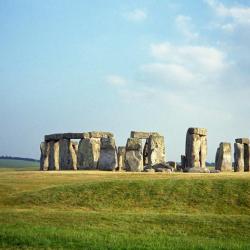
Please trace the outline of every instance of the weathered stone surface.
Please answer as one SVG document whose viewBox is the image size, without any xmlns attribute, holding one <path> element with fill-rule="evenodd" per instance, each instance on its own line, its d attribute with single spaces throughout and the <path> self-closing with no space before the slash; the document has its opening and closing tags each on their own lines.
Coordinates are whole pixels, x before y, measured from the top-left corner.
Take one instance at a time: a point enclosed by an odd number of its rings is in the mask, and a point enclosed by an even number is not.
<svg viewBox="0 0 250 250">
<path fill-rule="evenodd" d="M 185 162 L 186 168 L 200 168 L 198 167 L 204 168 L 206 167 L 207 147 L 207 140 L 206 133 L 207 135 L 207 130 L 202 128 L 189 128 L 187 132 L 186 139 L 186 150 L 185 154 L 186 157 Z"/>
<path fill-rule="evenodd" d="M 155 172 L 159 172 L 172 173 L 172 170 L 171 169 L 161 168 L 155 168 Z"/>
<path fill-rule="evenodd" d="M 49 147 L 49 163 L 48 170 L 59 170 L 59 142 L 57 141 L 50 141 L 49 143 L 48 141 Z"/>
<path fill-rule="evenodd" d="M 125 164 L 125 160 L 126 148 L 124 147 L 118 147 L 118 151 L 117 155 L 118 159 L 118 171 L 125 171 L 126 169 Z"/>
<path fill-rule="evenodd" d="M 126 170 L 129 171 L 135 172 L 139 172 L 143 171 L 143 159 L 142 152 L 135 150 L 128 151 L 126 150 L 125 162 Z"/>
<path fill-rule="evenodd" d="M 142 143 L 141 139 L 135 138 L 128 138 L 126 146 L 126 151 L 133 150 L 142 150 Z"/>
<path fill-rule="evenodd" d="M 152 166 L 156 164 L 165 162 L 165 150 L 164 137 L 162 136 L 153 136 L 151 135 L 148 140 L 148 164 Z"/>
<path fill-rule="evenodd" d="M 86 138 L 81 140 L 80 140 L 78 148 L 78 153 L 77 157 L 78 161 L 78 168 L 81 169 L 97 169 L 98 162 L 100 157 L 100 139 L 96 138 Z"/>
<path fill-rule="evenodd" d="M 63 135 L 63 139 L 83 139 L 84 137 L 83 133 L 64 133 Z"/>
<path fill-rule="evenodd" d="M 91 131 L 90 133 L 89 131 L 90 138 L 112 138 L 114 137 L 113 133 L 109 132 L 97 131 Z"/>
<path fill-rule="evenodd" d="M 194 167 L 192 168 L 187 168 L 183 171 L 185 172 L 192 173 L 210 173 L 209 169 L 208 168 Z"/>
<path fill-rule="evenodd" d="M 40 159 L 40 170 L 45 171 L 47 171 L 49 167 L 49 153 L 50 149 L 49 147 L 49 143 L 45 142 L 42 142 L 40 145 L 41 156 Z"/>
<path fill-rule="evenodd" d="M 170 169 L 172 171 L 175 169 L 173 167 L 168 164 L 170 163 L 163 162 L 162 163 L 158 163 L 152 166 L 152 168 L 156 170 L 157 169 Z"/>
<path fill-rule="evenodd" d="M 143 170 L 143 160 L 142 147 L 142 143 L 140 139 L 136 138 L 129 138 L 127 141 L 126 147 L 125 162 L 125 166 L 127 171 L 138 172 L 144 171 Z"/>
<path fill-rule="evenodd" d="M 177 163 L 173 161 L 168 161 L 167 164 L 168 164 L 174 169 L 178 168 L 177 167 Z"/>
<path fill-rule="evenodd" d="M 189 128 L 188 131 L 189 134 L 198 134 L 196 135 L 206 136 L 207 134 L 207 129 L 203 128 Z"/>
<path fill-rule="evenodd" d="M 143 165 L 145 166 L 149 164 L 149 158 L 148 160 L 149 154 L 148 140 L 147 138 L 143 149 Z"/>
<path fill-rule="evenodd" d="M 181 168 L 184 169 L 186 168 L 186 156 L 185 155 L 181 155 Z"/>
<path fill-rule="evenodd" d="M 151 135 L 154 136 L 160 136 L 160 134 L 156 132 L 143 132 L 135 131 L 131 131 L 131 135 L 130 136 L 131 138 L 146 139 L 150 137 Z"/>
<path fill-rule="evenodd" d="M 61 139 L 63 139 L 63 134 L 62 133 L 59 133 L 55 134 L 45 135 L 45 140 L 46 142 L 51 141 L 57 141 Z"/>
<path fill-rule="evenodd" d="M 215 167 L 216 170 L 220 170 L 222 172 L 232 172 L 232 167 L 231 150 L 231 144 L 229 143 L 223 142 L 225 143 L 220 143 L 220 145 L 218 149 L 217 148 Z"/>
<path fill-rule="evenodd" d="M 250 139 L 248 138 L 237 138 L 239 139 L 235 139 L 236 144 L 237 143 L 246 144 L 250 144 Z"/>
<path fill-rule="evenodd" d="M 244 144 L 238 143 L 234 143 L 234 171 L 237 172 L 243 172 L 244 170 Z"/>
<path fill-rule="evenodd" d="M 60 169 L 63 170 L 76 170 L 77 168 L 77 160 L 76 151 L 74 147 L 73 148 L 73 143 L 68 139 L 61 139 L 59 142 L 59 147 L 60 165 Z"/>
<path fill-rule="evenodd" d="M 245 172 L 249 172 L 250 170 L 250 144 L 244 144 L 244 170 Z"/>
<path fill-rule="evenodd" d="M 98 169 L 103 170 L 114 171 L 118 166 L 117 153 L 115 143 L 115 139 L 113 138 L 101 138 L 101 145 L 100 156 L 98 164 Z"/>
</svg>

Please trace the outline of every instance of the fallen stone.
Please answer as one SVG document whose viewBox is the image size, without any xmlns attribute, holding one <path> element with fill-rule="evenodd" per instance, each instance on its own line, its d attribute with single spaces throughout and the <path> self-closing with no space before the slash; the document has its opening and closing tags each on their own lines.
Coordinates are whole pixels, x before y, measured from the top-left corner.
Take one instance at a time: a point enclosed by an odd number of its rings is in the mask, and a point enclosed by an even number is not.
<svg viewBox="0 0 250 250">
<path fill-rule="evenodd" d="M 210 173 L 220 173 L 221 171 L 217 169 L 214 169 L 210 170 Z"/>
<path fill-rule="evenodd" d="M 149 169 L 144 169 L 144 172 L 153 173 L 155 172 L 155 170 L 151 168 L 147 168 Z"/>
<path fill-rule="evenodd" d="M 171 169 L 161 168 L 155 168 L 155 172 L 159 172 L 172 173 L 172 170 Z"/>
<path fill-rule="evenodd" d="M 208 168 L 194 167 L 192 168 L 188 168 L 184 169 L 183 173 L 184 172 L 193 173 L 210 173 L 210 170 Z"/>
</svg>

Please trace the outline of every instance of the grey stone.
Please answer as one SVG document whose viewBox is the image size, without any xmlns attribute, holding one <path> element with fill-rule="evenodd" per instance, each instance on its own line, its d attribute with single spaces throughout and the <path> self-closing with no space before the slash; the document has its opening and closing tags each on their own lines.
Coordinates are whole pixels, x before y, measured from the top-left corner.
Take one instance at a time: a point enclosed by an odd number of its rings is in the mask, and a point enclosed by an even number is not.
<svg viewBox="0 0 250 250">
<path fill-rule="evenodd" d="M 173 161 L 168 161 L 167 164 L 168 164 L 174 169 L 178 168 L 177 167 L 177 163 Z"/>
<path fill-rule="evenodd" d="M 249 172 L 250 170 L 250 144 L 244 144 L 244 170 L 245 172 Z"/>
<path fill-rule="evenodd" d="M 117 158 L 118 156 L 118 171 L 125 171 L 126 169 L 125 164 L 125 160 L 126 148 L 124 147 L 118 147 Z"/>
<path fill-rule="evenodd" d="M 218 149 L 217 150 L 216 157 L 216 161 L 215 168 L 216 170 L 220 170 L 222 172 L 232 172 L 232 167 L 231 150 L 231 144 L 229 143 L 223 142 L 225 143 L 220 143 L 220 145 Z"/>
<path fill-rule="evenodd" d="M 160 134 L 156 132 L 143 132 L 135 131 L 131 131 L 131 135 L 130 136 L 131 138 L 146 139 L 150 137 L 151 135 L 154 136 L 160 136 Z"/>
<path fill-rule="evenodd" d="M 234 143 L 234 171 L 237 172 L 243 172 L 244 170 L 244 144 L 238 143 Z"/>
<path fill-rule="evenodd" d="M 235 139 L 236 144 L 237 143 L 246 144 L 250 144 L 250 139 L 248 138 L 237 138 L 239 139 Z"/>
<path fill-rule="evenodd" d="M 210 173 L 210 170 L 208 168 L 194 167 L 192 168 L 188 168 L 184 169 L 184 172 L 193 173 Z"/>
<path fill-rule="evenodd" d="M 60 169 L 63 170 L 77 170 L 77 153 L 75 148 L 76 146 L 74 148 L 72 141 L 71 143 L 70 139 L 61 139 L 59 142 L 59 155 Z"/>
<path fill-rule="evenodd" d="M 47 171 L 49 167 L 49 151 L 50 151 L 49 147 L 49 143 L 45 142 L 42 142 L 40 145 L 41 156 L 40 159 L 40 170 L 45 171 Z"/>
<path fill-rule="evenodd" d="M 163 163 L 158 163 L 152 166 L 152 168 L 156 170 L 158 168 L 170 169 L 172 172 L 174 168 L 167 163 L 165 163 L 161 162 Z"/>
<path fill-rule="evenodd" d="M 109 132 L 97 131 L 91 131 L 93 132 L 89 132 L 90 139 L 91 138 L 112 138 L 114 137 L 113 133 Z"/>
<path fill-rule="evenodd" d="M 114 138 L 101 138 L 101 143 L 100 158 L 98 164 L 98 169 L 103 170 L 114 171 L 118 166 L 117 153 L 116 149 L 115 142 Z"/>
<path fill-rule="evenodd" d="M 126 147 L 125 162 L 125 166 L 127 171 L 138 172 L 139 172 L 143 171 L 143 160 L 142 147 L 142 143 L 140 139 L 134 138 L 129 138 L 127 141 Z"/>
<path fill-rule="evenodd" d="M 134 150 L 138 150 L 141 151 L 142 149 L 142 143 L 141 139 L 135 138 L 128 138 L 126 146 L 126 151 Z"/>
<path fill-rule="evenodd" d="M 79 141 L 78 152 L 77 156 L 78 166 L 79 169 L 97 169 L 98 162 L 100 157 L 100 139 L 96 138 L 86 138 Z"/>
<path fill-rule="evenodd" d="M 148 140 L 148 164 L 152 166 L 158 163 L 162 163 L 165 162 L 165 150 L 164 137 L 162 136 L 153 136 L 151 135 Z"/>
<path fill-rule="evenodd" d="M 172 170 L 171 169 L 163 168 L 155 168 L 155 172 L 161 172 L 172 173 Z"/>
<path fill-rule="evenodd" d="M 220 173 L 221 171 L 216 169 L 212 169 L 211 171 L 210 169 L 210 173 Z"/>
<path fill-rule="evenodd" d="M 181 168 L 184 169 L 186 168 L 186 156 L 185 155 L 181 155 Z"/>
<path fill-rule="evenodd" d="M 57 133 L 59 134 L 55 134 L 45 135 L 45 140 L 46 142 L 51 141 L 57 141 L 61 139 L 63 139 L 63 134 L 61 133 Z"/>
<path fill-rule="evenodd" d="M 147 138 L 143 149 L 143 164 L 144 166 L 149 164 L 149 149 L 148 144 L 148 140 Z"/>
<path fill-rule="evenodd" d="M 207 129 L 203 128 L 189 128 L 188 131 L 189 134 L 198 134 L 196 135 L 206 136 L 207 134 Z"/>
<path fill-rule="evenodd" d="M 202 128 L 189 128 L 187 132 L 186 138 L 185 167 L 186 168 L 204 168 L 206 167 L 207 147 L 207 140 L 206 133 L 207 135 L 207 130 Z"/>
<path fill-rule="evenodd" d="M 48 170 L 59 170 L 59 142 L 57 141 L 50 141 L 48 142 L 49 146 L 49 163 Z"/>
</svg>

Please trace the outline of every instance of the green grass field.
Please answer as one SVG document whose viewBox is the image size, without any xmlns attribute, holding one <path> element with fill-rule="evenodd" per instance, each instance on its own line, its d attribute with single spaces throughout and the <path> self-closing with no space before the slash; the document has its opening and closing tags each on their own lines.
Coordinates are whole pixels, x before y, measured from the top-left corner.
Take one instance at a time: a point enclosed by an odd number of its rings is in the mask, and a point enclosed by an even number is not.
<svg viewBox="0 0 250 250">
<path fill-rule="evenodd" d="M 7 249 L 246 249 L 250 249 L 250 173 L 208 174 L 121 173 L 89 171 L 49 172 L 5 170 L 0 170 L 0 249 Z"/>
<path fill-rule="evenodd" d="M 35 170 L 39 169 L 39 163 L 37 162 L 27 161 L 23 160 L 7 159 L 0 159 L 0 171 L 7 170 L 11 170 L 9 169 L 16 170 Z"/>
</svg>

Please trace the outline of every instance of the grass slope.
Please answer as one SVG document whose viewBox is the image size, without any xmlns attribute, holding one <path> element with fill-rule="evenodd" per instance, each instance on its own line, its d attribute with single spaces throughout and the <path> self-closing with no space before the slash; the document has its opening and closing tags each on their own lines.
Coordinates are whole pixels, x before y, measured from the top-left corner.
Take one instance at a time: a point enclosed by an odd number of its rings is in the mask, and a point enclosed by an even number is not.
<svg viewBox="0 0 250 250">
<path fill-rule="evenodd" d="M 250 174 L 246 173 L 218 174 L 146 174 L 90 172 L 30 172 L 2 171 L 0 175 L 0 248 L 5 249 L 250 249 Z"/>
</svg>

